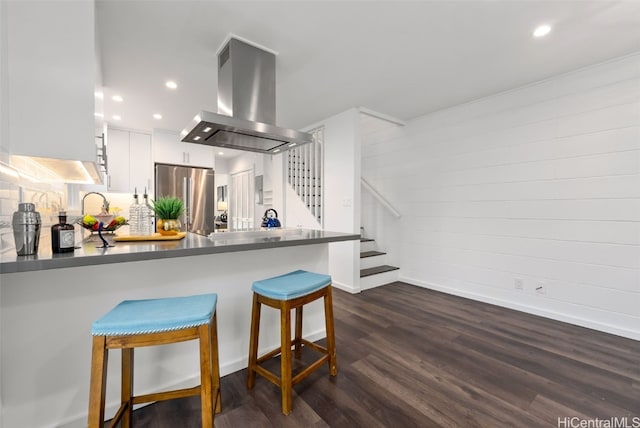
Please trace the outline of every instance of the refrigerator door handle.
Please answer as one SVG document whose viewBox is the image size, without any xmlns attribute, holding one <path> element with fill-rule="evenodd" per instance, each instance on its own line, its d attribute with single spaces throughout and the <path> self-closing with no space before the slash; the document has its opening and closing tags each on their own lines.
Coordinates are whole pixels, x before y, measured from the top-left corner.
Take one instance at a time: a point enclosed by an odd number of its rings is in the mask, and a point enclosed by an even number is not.
<svg viewBox="0 0 640 428">
<path fill-rule="evenodd" d="M 182 195 L 183 193 L 185 199 L 184 204 L 185 210 L 184 214 L 185 218 L 185 225 L 187 231 L 189 228 L 189 211 L 190 205 L 188 187 L 188 179 L 187 177 L 183 177 L 183 188 Z"/>
<path fill-rule="evenodd" d="M 187 220 L 189 227 L 190 229 L 192 225 L 192 216 L 191 218 L 192 213 L 194 200 L 193 195 L 194 189 L 193 178 L 189 176 L 188 181 L 188 194 L 187 192 L 188 203 Z"/>
</svg>

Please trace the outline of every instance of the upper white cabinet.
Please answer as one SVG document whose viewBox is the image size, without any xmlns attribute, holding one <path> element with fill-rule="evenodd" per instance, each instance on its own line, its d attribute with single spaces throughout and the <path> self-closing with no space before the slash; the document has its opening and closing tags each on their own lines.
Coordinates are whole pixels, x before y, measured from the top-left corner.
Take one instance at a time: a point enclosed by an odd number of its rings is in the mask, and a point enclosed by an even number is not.
<svg viewBox="0 0 640 428">
<path fill-rule="evenodd" d="M 3 2 L 4 12 L 2 26 L 5 32 L 6 53 L 5 62 L 8 94 L 4 94 L 10 123 L 8 127 L 11 155 L 20 155 L 96 162 L 96 150 L 94 128 L 95 30 L 94 2 L 48 2 L 13 1 Z"/>
<path fill-rule="evenodd" d="M 179 134 L 163 130 L 153 130 L 153 158 L 154 162 L 193 166 L 214 168 L 215 164 L 215 154 L 214 147 L 203 145 L 181 142 Z"/>
<path fill-rule="evenodd" d="M 109 128 L 107 132 L 107 156 L 108 166 L 107 187 L 110 192 L 133 192 L 136 187 L 140 195 L 146 187 L 150 193 L 153 187 L 153 178 L 151 148 L 151 134 L 132 132 L 124 130 Z"/>
</svg>

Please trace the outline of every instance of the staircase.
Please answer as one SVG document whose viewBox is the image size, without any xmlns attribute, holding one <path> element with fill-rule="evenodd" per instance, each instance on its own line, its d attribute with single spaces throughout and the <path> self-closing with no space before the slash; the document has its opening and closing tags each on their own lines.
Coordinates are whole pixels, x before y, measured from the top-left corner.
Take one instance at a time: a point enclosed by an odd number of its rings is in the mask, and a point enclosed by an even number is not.
<svg viewBox="0 0 640 428">
<path fill-rule="evenodd" d="M 324 128 L 320 127 L 310 132 L 314 138 L 314 142 L 297 147 L 292 148 L 288 150 L 287 167 L 287 176 L 289 184 L 316 220 L 320 226 L 323 224 L 323 195 L 322 191 L 323 171 L 323 146 Z"/>
<path fill-rule="evenodd" d="M 366 238 L 361 238 L 360 243 L 360 289 L 365 290 L 369 289 L 393 282 L 398 280 L 398 269 L 400 268 L 386 264 L 386 253 L 378 251 L 375 240 Z"/>
</svg>

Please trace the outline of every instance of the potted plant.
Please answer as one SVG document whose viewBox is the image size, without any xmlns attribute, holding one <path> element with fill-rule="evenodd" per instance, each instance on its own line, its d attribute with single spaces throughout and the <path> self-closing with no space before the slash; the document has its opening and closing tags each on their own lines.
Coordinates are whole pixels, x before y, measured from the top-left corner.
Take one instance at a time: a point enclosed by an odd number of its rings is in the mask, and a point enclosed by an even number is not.
<svg viewBox="0 0 640 428">
<path fill-rule="evenodd" d="M 184 213 L 184 204 L 182 200 L 176 197 L 164 196 L 151 203 L 153 204 L 153 210 L 157 218 L 157 232 L 163 235 L 175 235 L 180 232 L 181 224 L 179 218 Z"/>
</svg>

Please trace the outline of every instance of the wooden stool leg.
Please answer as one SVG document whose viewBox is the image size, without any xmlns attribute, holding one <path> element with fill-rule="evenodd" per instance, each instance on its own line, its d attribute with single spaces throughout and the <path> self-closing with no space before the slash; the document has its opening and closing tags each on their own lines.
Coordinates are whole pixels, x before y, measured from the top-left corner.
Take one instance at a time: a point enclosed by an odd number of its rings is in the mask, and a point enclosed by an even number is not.
<svg viewBox="0 0 640 428">
<path fill-rule="evenodd" d="M 328 360 L 330 375 L 333 376 L 337 376 L 337 360 L 335 342 L 335 336 L 334 323 L 332 299 L 332 288 L 330 284 L 327 288 L 327 292 L 324 298 L 325 321 L 327 340 L 327 349 L 329 356 L 329 362 Z"/>
<path fill-rule="evenodd" d="M 214 403 L 215 413 L 221 413 L 221 400 L 220 381 L 219 358 L 218 346 L 217 327 L 217 314 L 214 313 L 211 330 L 211 344 L 212 366 L 212 392 L 214 395 Z"/>
<path fill-rule="evenodd" d="M 282 408 L 283 415 L 288 415 L 292 409 L 292 376 L 291 353 L 291 309 L 288 301 L 281 301 L 280 306 L 281 330 L 281 376 L 280 380 L 281 384 Z"/>
<path fill-rule="evenodd" d="M 260 320 L 261 304 L 258 298 L 258 293 L 253 293 L 253 300 L 251 324 L 249 352 L 247 387 L 251 389 L 255 386 L 257 358 L 258 351 L 259 337 Z"/>
<path fill-rule="evenodd" d="M 105 336 L 93 336 L 92 356 L 91 367 L 90 388 L 89 399 L 88 428 L 102 428 L 104 424 L 105 401 L 106 387 L 106 377 L 108 357 L 108 351 L 106 348 L 106 340 Z"/>
<path fill-rule="evenodd" d="M 304 307 L 300 306 L 296 308 L 296 315 L 295 338 L 295 357 L 300 360 L 301 357 L 301 350 L 302 328 L 303 312 L 303 308 Z"/>
<path fill-rule="evenodd" d="M 121 424 L 121 428 L 131 428 L 132 418 L 132 408 L 133 404 L 132 400 L 133 394 L 133 368 L 134 348 L 122 348 L 122 366 L 121 389 L 121 404 L 126 406 L 122 417 Z"/>
<path fill-rule="evenodd" d="M 213 428 L 213 407 L 212 384 L 212 357 L 211 352 L 212 348 L 211 335 L 211 324 L 206 324 L 199 327 L 200 362 L 201 380 L 200 392 L 201 400 L 201 406 L 202 428 Z"/>
</svg>

